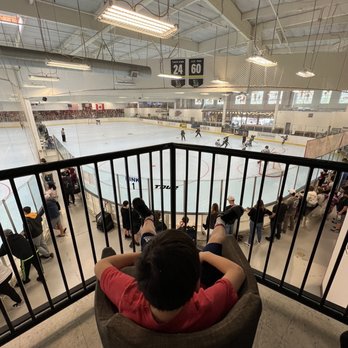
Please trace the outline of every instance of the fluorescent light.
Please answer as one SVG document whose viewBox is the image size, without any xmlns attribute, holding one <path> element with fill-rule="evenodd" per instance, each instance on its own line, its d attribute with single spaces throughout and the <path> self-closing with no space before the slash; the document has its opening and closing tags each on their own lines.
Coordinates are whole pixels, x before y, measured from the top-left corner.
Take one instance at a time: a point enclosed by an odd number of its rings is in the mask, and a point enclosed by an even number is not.
<svg viewBox="0 0 348 348">
<path fill-rule="evenodd" d="M 175 92 L 175 94 L 185 94 L 185 92 Z"/>
<path fill-rule="evenodd" d="M 60 80 L 59 77 L 56 77 L 44 75 L 29 75 L 29 79 L 35 81 L 49 81 L 56 82 Z"/>
<path fill-rule="evenodd" d="M 81 70 L 86 71 L 91 70 L 91 66 L 86 64 L 71 62 L 62 61 L 54 60 L 48 60 L 46 63 L 47 66 L 51 67 L 64 68 L 68 69 Z"/>
<path fill-rule="evenodd" d="M 306 69 L 305 69 L 301 71 L 299 71 L 295 74 L 300 77 L 307 78 L 314 77 L 315 75 L 316 74 L 311 71 Z"/>
<path fill-rule="evenodd" d="M 277 62 L 274 62 L 262 56 L 258 55 L 254 55 L 247 58 L 246 61 L 247 61 L 254 64 L 266 67 L 272 67 L 277 66 Z"/>
<path fill-rule="evenodd" d="M 126 99 L 128 97 L 122 96 L 117 97 L 121 99 Z"/>
<path fill-rule="evenodd" d="M 209 95 L 209 93 L 203 92 L 201 93 L 199 94 L 201 95 Z"/>
<path fill-rule="evenodd" d="M 166 74 L 158 74 L 157 76 L 159 77 L 173 79 L 182 79 L 183 77 L 178 75 Z"/>
<path fill-rule="evenodd" d="M 46 86 L 44 85 L 31 85 L 25 84 L 21 87 L 28 88 L 46 88 Z"/>
<path fill-rule="evenodd" d="M 216 79 L 217 80 L 212 80 L 211 83 L 216 84 L 229 84 L 229 82 L 227 81 Z"/>
<path fill-rule="evenodd" d="M 112 1 L 109 1 L 108 5 L 106 6 L 98 17 L 98 21 L 112 25 L 141 33 L 152 36 L 161 38 L 166 39 L 174 35 L 178 30 L 177 26 L 148 16 L 143 15 L 132 10 L 128 10 L 122 7 L 114 5 Z"/>
</svg>

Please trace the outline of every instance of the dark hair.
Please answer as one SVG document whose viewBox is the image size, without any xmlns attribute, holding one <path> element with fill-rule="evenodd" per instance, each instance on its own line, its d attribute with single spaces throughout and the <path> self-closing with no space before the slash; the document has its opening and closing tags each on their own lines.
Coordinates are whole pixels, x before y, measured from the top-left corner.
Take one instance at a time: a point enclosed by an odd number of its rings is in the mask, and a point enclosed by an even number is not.
<svg viewBox="0 0 348 348">
<path fill-rule="evenodd" d="M 31 212 L 31 208 L 29 206 L 25 206 L 23 209 L 23 210 L 25 214 L 29 214 Z"/>
<path fill-rule="evenodd" d="M 200 267 L 199 254 L 192 240 L 183 232 L 175 230 L 167 230 L 157 235 L 147 244 L 137 262 L 136 267 L 136 277 L 139 289 L 150 304 L 160 310 L 174 310 L 180 308 L 192 297 L 197 285 L 200 275 Z"/>
<path fill-rule="evenodd" d="M 51 189 L 56 190 L 56 187 L 54 183 L 50 182 L 49 184 L 48 182 L 48 188 Z"/>
<path fill-rule="evenodd" d="M 187 216 L 183 216 L 181 221 L 185 223 L 188 223 L 189 222 L 189 218 Z"/>
<path fill-rule="evenodd" d="M 130 203 L 126 200 L 124 201 L 123 202 L 123 206 L 125 207 Z"/>
<path fill-rule="evenodd" d="M 218 213 L 219 209 L 219 207 L 217 203 L 213 203 L 211 208 L 211 212 L 214 213 Z"/>
</svg>

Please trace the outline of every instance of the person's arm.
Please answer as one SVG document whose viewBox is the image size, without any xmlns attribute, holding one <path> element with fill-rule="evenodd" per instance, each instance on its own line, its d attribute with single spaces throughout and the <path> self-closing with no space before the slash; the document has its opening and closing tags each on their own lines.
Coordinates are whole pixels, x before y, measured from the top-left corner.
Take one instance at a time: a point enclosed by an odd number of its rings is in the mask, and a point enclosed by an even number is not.
<svg viewBox="0 0 348 348">
<path fill-rule="evenodd" d="M 102 259 L 96 263 L 94 271 L 97 278 L 99 281 L 101 278 L 101 276 L 104 270 L 111 266 L 115 267 L 120 270 L 124 267 L 134 265 L 134 264 L 140 255 L 142 253 L 126 253 L 128 254 L 115 255 Z"/>
<path fill-rule="evenodd" d="M 217 269 L 224 274 L 222 278 L 227 279 L 232 285 L 237 293 L 245 279 L 245 273 L 243 269 L 239 265 L 228 259 L 221 256 L 219 256 L 207 251 L 208 252 L 200 252 L 199 256 L 201 262 L 206 262 L 213 266 Z"/>
</svg>

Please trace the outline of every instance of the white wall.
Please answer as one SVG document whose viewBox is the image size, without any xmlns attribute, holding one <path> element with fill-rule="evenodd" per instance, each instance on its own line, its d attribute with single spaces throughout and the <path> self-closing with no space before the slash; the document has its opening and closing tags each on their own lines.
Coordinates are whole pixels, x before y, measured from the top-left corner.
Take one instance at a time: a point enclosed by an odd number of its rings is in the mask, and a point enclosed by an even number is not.
<svg viewBox="0 0 348 348">
<path fill-rule="evenodd" d="M 286 122 L 290 122 L 292 131 L 312 131 L 325 132 L 330 125 L 332 129 L 333 128 L 337 128 L 348 127 L 348 112 L 317 112 L 307 111 L 303 112 L 299 111 L 279 111 L 276 122 L 276 127 L 285 127 Z M 313 117 L 308 117 L 308 113 L 313 113 Z"/>
<path fill-rule="evenodd" d="M 343 255 L 342 259 L 331 287 L 327 297 L 327 300 L 341 306 L 345 308 L 348 304 L 347 278 L 348 262 L 348 245 L 346 245 L 346 249 Z M 333 268 L 340 249 L 341 247 L 348 229 L 348 216 L 347 214 L 345 220 L 343 224 L 334 249 L 328 266 L 327 271 L 324 277 L 322 285 L 322 291 L 324 291 L 326 287 Z"/>
<path fill-rule="evenodd" d="M 202 111 L 199 109 L 179 109 L 173 110 L 175 109 L 170 109 L 169 115 L 171 119 L 172 119 L 176 118 L 180 120 L 191 121 L 191 118 L 194 118 L 195 121 L 200 122 L 202 121 L 203 115 Z M 176 116 L 175 117 L 175 113 L 179 113 L 177 112 L 181 112 L 180 115 Z"/>
</svg>

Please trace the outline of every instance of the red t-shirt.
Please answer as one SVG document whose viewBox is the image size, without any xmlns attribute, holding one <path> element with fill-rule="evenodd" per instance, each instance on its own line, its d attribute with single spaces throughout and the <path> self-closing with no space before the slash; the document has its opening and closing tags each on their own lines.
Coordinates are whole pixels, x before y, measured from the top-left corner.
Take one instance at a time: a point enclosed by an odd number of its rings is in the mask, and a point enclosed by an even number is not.
<svg viewBox="0 0 348 348">
<path fill-rule="evenodd" d="M 206 289 L 200 288 L 184 306 L 182 310 L 170 321 L 166 323 L 158 323 L 154 318 L 150 309 L 150 304 L 145 298 L 143 294 L 138 288 L 135 278 L 120 271 L 116 268 L 111 266 L 103 271 L 100 282 L 101 288 L 113 304 L 117 306 L 119 313 L 143 327 L 151 330 L 168 333 L 181 333 L 199 331 L 209 327 L 224 318 L 224 317 L 238 300 L 238 296 L 236 292 L 229 281 L 225 279 L 220 279 L 212 286 Z"/>
</svg>

